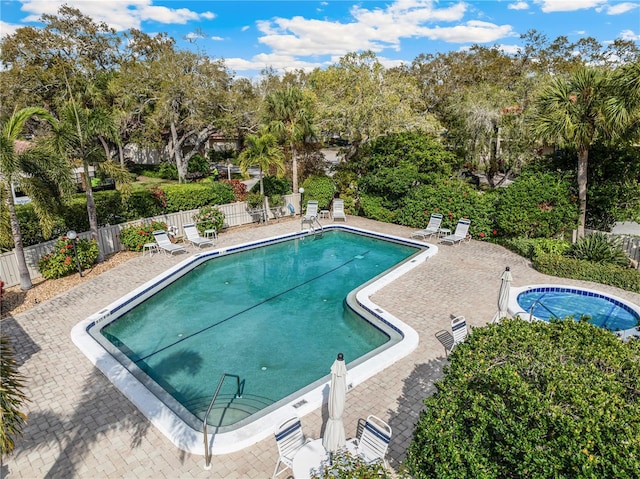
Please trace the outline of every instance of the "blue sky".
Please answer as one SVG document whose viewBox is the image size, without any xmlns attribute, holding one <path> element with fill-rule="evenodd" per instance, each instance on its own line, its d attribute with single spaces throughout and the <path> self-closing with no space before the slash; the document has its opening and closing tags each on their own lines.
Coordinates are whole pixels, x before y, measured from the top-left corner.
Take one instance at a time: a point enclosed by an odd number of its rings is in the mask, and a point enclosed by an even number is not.
<svg viewBox="0 0 640 479">
<path fill-rule="evenodd" d="M 332 1 L 290 0 L 286 1 L 246 0 L 211 1 L 119 0 L 0 0 L 0 35 L 12 34 L 19 26 L 39 24 L 38 20 L 43 13 L 55 14 L 62 4 L 68 4 L 97 20 L 104 21 L 118 31 L 137 28 L 151 34 L 164 32 L 177 40 L 179 47 L 199 50 L 216 59 L 223 58 L 227 66 L 239 76 L 254 76 L 268 65 L 279 71 L 296 68 L 308 70 L 332 64 L 348 52 L 372 50 L 386 67 L 410 62 L 420 54 L 461 50 L 475 43 L 489 47 L 495 45 L 514 53 L 520 44 L 519 35 L 533 28 L 552 40 L 563 34 L 572 42 L 591 35 L 604 45 L 619 37 L 640 43 L 640 1 L 592 0 L 522 0 L 444 1 L 424 0 L 354 1 L 346 0 Z"/>
</svg>

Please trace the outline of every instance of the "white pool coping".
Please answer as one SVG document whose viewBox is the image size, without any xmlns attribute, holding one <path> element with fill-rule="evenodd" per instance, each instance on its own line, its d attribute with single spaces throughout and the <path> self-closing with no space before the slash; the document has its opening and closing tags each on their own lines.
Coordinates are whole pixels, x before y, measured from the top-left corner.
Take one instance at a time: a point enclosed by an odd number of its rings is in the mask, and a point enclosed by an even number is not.
<svg viewBox="0 0 640 479">
<path fill-rule="evenodd" d="M 148 420 L 177 447 L 192 454 L 204 455 L 204 440 L 202 431 L 194 429 L 188 425 L 146 387 L 87 332 L 90 327 L 113 319 L 112 314 L 120 315 L 133 307 L 209 258 L 248 248 L 311 234 L 308 230 L 195 254 L 75 325 L 71 332 L 72 341 L 103 374 L 139 409 Z M 437 254 L 437 246 L 406 238 L 378 233 L 345 225 L 328 225 L 324 230 L 339 229 L 426 248 L 423 252 L 402 263 L 387 274 L 368 284 L 357 292 L 355 299 L 360 306 L 401 333 L 402 338 L 399 342 L 348 370 L 347 382 L 350 389 L 362 383 L 409 354 L 418 347 L 419 337 L 415 330 L 373 302 L 370 297 L 388 284 Z M 208 440 L 211 454 L 217 455 L 235 452 L 248 447 L 272 435 L 276 424 L 293 415 L 301 417 L 318 409 L 325 402 L 330 381 L 327 375 L 327 381 L 293 399 L 283 406 L 235 430 L 208 434 Z"/>
<path fill-rule="evenodd" d="M 528 311 L 524 311 L 518 302 L 518 296 L 523 293 L 534 289 L 545 288 L 549 288 L 555 290 L 576 290 L 589 293 L 593 296 L 603 297 L 626 306 L 628 308 L 633 311 L 640 317 L 640 306 L 612 294 L 584 287 L 559 284 L 535 284 L 518 287 L 511 287 L 509 296 L 508 309 L 509 314 L 513 317 L 519 316 L 523 319 L 528 319 L 544 321 L 546 320 L 531 315 Z M 638 329 L 634 327 L 629 329 L 613 332 L 623 339 L 633 336 L 640 336 Z"/>
</svg>

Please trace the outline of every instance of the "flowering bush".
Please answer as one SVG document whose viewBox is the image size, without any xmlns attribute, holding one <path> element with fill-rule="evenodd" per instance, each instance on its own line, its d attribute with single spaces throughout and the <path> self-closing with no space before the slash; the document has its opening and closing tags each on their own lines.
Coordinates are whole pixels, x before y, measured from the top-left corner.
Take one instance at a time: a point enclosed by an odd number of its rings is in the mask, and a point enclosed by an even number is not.
<svg viewBox="0 0 640 479">
<path fill-rule="evenodd" d="M 153 222 L 150 224 L 137 224 L 128 226 L 122 229 L 119 236 L 121 244 L 131 251 L 142 251 L 144 244 L 154 242 L 153 231 L 160 230 L 167 230 L 167 225 L 163 222 Z"/>
<path fill-rule="evenodd" d="M 44 278 L 49 279 L 55 279 L 63 277 L 78 271 L 73 249 L 73 242 L 65 237 L 61 237 L 55 244 L 52 252 L 41 257 L 38 262 L 38 268 Z M 76 249 L 78 260 L 82 269 L 88 269 L 93 265 L 98 256 L 98 246 L 95 240 L 80 239 L 76 241 Z"/>
<path fill-rule="evenodd" d="M 217 232 L 221 231 L 224 224 L 225 214 L 215 206 L 206 206 L 201 208 L 199 212 L 192 217 L 201 236 L 205 230 L 213 229 Z"/>
<path fill-rule="evenodd" d="M 384 466 L 383 460 L 378 460 L 371 463 L 366 463 L 360 456 L 352 455 L 346 449 L 333 454 L 331 464 L 327 465 L 323 470 L 313 473 L 311 477 L 314 479 L 367 479 L 371 478 L 388 479 L 394 478 L 401 479 L 408 477 L 404 471 L 395 474 Z"/>
</svg>

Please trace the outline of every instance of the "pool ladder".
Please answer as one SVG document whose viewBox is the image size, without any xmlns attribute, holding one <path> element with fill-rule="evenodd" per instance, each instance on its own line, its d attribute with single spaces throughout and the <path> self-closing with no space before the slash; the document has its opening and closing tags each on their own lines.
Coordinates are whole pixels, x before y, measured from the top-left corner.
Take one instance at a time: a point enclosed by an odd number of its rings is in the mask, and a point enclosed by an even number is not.
<svg viewBox="0 0 640 479">
<path fill-rule="evenodd" d="M 222 385 L 226 377 L 235 377 L 237 381 L 237 389 L 234 398 L 241 398 L 244 384 L 244 381 L 241 381 L 240 376 L 233 374 L 223 373 L 216 388 L 204 417 L 203 422 L 204 452 L 205 450 L 205 469 L 211 469 L 211 454 L 209 448 L 209 444 L 207 432 L 207 421 L 216 399 L 220 391 Z"/>
<path fill-rule="evenodd" d="M 312 233 L 315 235 L 319 233 L 321 237 L 323 232 L 323 227 L 319 220 L 317 216 L 315 216 L 310 219 L 305 220 L 304 217 L 301 221 L 301 230 L 304 225 L 304 224 L 308 224 Z M 317 227 L 314 226 L 314 222 L 317 223 Z"/>
<path fill-rule="evenodd" d="M 542 301 L 536 300 L 532 305 L 529 311 L 529 322 L 531 322 L 533 317 L 533 311 L 536 305 L 539 305 L 550 313 L 552 317 L 553 318 L 558 319 L 562 319 L 557 316 L 557 315 L 541 302 Z"/>
</svg>

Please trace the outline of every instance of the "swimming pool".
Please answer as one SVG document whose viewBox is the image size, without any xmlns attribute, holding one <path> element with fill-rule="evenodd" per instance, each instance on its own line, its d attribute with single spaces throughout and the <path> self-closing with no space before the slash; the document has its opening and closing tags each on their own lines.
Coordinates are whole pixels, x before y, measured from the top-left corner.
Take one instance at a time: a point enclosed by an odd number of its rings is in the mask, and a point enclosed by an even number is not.
<svg viewBox="0 0 640 479">
<path fill-rule="evenodd" d="M 592 324 L 607 329 L 624 337 L 637 334 L 636 326 L 640 317 L 640 307 L 634 304 L 612 295 L 585 288 L 545 284 L 543 285 L 533 285 L 517 288 L 511 288 L 509 312 L 513 315 L 520 313 L 528 318 L 533 312 L 533 318 L 547 321 L 554 317 L 562 319 L 568 316 L 573 316 L 578 321 L 582 315 L 589 316 Z"/>
<path fill-rule="evenodd" d="M 226 411 L 222 419 L 213 417 L 217 431 L 211 452 L 218 454 L 239 450 L 268 436 L 279 418 L 294 413 L 301 416 L 321 406 L 329 378 L 328 371 L 337 351 L 345 350 L 349 369 L 349 388 L 359 384 L 407 354 L 417 346 L 417 333 L 368 299 L 374 292 L 436 253 L 437 248 L 401 238 L 381 235 L 341 225 L 326 227 L 322 240 L 306 231 L 195 255 L 77 325 L 72 334 L 75 343 L 163 433 L 179 447 L 197 454 L 203 454 L 201 414 L 198 409 L 207 406 L 221 372 L 234 374 L 244 367 L 241 360 L 251 356 L 255 359 L 246 375 L 244 389 L 246 397 L 261 401 L 261 387 L 269 388 L 260 414 L 247 418 Z M 302 347 L 295 347 L 296 335 L 291 336 L 301 319 L 308 316 L 318 318 L 303 335 L 316 339 L 324 335 L 331 341 L 320 351 L 313 351 L 313 341 Z M 206 326 L 191 323 L 191 317 L 200 307 L 194 297 L 203 296 L 215 321 Z M 372 242 L 395 244 L 406 251 L 399 258 L 387 252 L 377 256 L 370 248 Z M 354 249 L 339 246 L 337 251 L 329 247 L 333 237 L 347 234 L 359 239 Z M 251 354 L 250 339 L 264 336 L 270 347 L 265 353 Z M 216 343 L 223 330 L 238 336 L 232 346 Z M 273 376 L 288 361 L 297 373 L 286 372 L 287 382 Z M 376 263 L 380 267 L 366 278 L 356 275 L 368 263 Z M 356 281 L 341 291 L 335 274 L 351 277 Z M 261 260 L 270 248 L 276 248 L 277 262 Z M 206 345 L 204 350 L 191 349 L 189 344 L 199 340 Z M 196 382 L 185 385 L 179 376 L 196 376 Z M 237 292 L 230 286 L 243 281 L 248 288 Z M 297 254 L 307 250 L 311 252 L 302 262 L 295 260 Z M 153 369 L 158 366 L 169 373 L 163 377 Z M 148 314 L 155 319 L 145 322 L 137 318 Z M 158 322 L 162 316 L 175 317 L 170 322 Z M 243 255 L 250 255 L 251 261 L 237 261 Z M 208 356 L 214 350 L 222 351 L 220 356 Z M 385 275 L 379 273 L 401 263 Z M 325 321 L 336 316 L 334 325 Z M 193 296 L 184 293 L 190 289 L 196 292 Z M 307 356 L 310 360 L 305 367 L 302 362 Z M 211 367 L 219 361 L 221 370 Z M 328 279 L 328 283 L 318 283 L 320 278 Z M 220 300 L 211 304 L 214 295 Z M 220 268 L 209 268 L 217 262 Z"/>
</svg>

